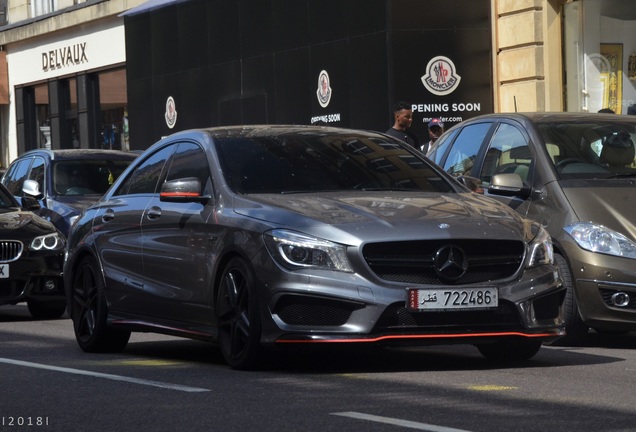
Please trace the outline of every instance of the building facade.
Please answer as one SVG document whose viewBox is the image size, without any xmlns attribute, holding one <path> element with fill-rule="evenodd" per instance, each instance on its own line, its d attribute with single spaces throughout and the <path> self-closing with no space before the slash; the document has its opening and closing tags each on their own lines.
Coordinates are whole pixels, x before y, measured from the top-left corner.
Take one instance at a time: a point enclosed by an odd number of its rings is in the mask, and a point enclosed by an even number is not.
<svg viewBox="0 0 636 432">
<path fill-rule="evenodd" d="M 447 1 L 442 7 L 435 0 L 205 0 L 0 0 L 0 165 L 4 167 L 19 154 L 37 147 L 144 149 L 165 134 L 184 128 L 250 122 L 304 123 L 325 122 L 340 126 L 386 130 L 391 124 L 391 103 L 401 99 L 413 102 L 416 132 L 423 138 L 428 117 L 445 117 L 448 126 L 475 115 L 496 111 L 597 111 L 604 107 L 624 116 L 636 102 L 636 2 L 620 0 L 472 0 L 468 2 Z M 194 20 L 209 20 L 215 27 L 188 26 Z M 441 75 L 453 78 L 440 84 Z M 251 42 L 241 47 L 239 40 Z"/>
</svg>

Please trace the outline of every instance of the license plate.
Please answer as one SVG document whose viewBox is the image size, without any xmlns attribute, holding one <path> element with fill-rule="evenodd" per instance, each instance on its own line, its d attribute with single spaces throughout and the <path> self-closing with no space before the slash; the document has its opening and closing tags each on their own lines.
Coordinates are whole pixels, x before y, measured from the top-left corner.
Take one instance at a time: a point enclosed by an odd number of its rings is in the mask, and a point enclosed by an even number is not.
<svg viewBox="0 0 636 432">
<path fill-rule="evenodd" d="M 0 264 L 0 278 L 9 278 L 9 264 Z"/>
<path fill-rule="evenodd" d="M 498 292 L 497 288 L 491 287 L 483 288 L 442 289 L 408 289 L 408 308 L 412 310 L 424 310 L 428 311 L 441 310 L 465 310 L 495 308 L 498 306 Z"/>
</svg>

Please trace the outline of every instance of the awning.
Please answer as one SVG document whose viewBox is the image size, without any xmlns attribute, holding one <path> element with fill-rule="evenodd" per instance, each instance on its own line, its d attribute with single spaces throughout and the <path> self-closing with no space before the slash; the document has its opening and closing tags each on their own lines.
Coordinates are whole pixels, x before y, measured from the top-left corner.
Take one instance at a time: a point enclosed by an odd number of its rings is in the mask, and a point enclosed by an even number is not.
<svg viewBox="0 0 636 432">
<path fill-rule="evenodd" d="M 118 16 L 127 16 L 136 15 L 142 13 L 146 13 L 155 9 L 174 4 L 184 2 L 189 0 L 149 0 L 144 3 L 136 7 L 134 7 L 126 11 Z"/>
</svg>

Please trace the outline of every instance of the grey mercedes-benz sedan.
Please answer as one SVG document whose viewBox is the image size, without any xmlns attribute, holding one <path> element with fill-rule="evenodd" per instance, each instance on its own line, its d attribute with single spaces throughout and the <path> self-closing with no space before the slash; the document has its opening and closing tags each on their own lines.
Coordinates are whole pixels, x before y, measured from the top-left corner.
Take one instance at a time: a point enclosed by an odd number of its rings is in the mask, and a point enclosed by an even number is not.
<svg viewBox="0 0 636 432">
<path fill-rule="evenodd" d="M 539 224 L 526 219 L 502 203 L 469 191 L 417 151 L 382 133 L 313 126 L 259 125 L 182 131 L 159 141 L 133 162 L 98 203 L 85 211 L 70 231 L 64 275 L 69 309 L 79 347 L 88 352 L 121 351 L 128 342 L 131 331 L 151 331 L 218 342 L 227 364 L 236 369 L 256 368 L 272 347 L 307 346 L 474 344 L 486 358 L 498 360 L 525 360 L 535 355 L 543 343 L 564 336 L 562 309 L 565 292 L 554 262 L 551 238 Z"/>
</svg>

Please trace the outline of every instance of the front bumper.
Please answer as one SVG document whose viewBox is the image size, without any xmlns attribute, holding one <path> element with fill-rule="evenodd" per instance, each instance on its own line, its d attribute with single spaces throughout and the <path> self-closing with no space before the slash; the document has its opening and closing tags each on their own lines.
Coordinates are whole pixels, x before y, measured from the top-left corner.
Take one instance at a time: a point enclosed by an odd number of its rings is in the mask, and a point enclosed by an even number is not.
<svg viewBox="0 0 636 432">
<path fill-rule="evenodd" d="M 59 254 L 52 256 L 37 256 L 25 257 L 13 262 L 8 263 L 8 277 L 0 279 L 0 304 L 16 304 L 31 299 L 43 301 L 52 301 L 65 299 L 62 277 L 63 256 Z"/>
<path fill-rule="evenodd" d="M 498 288 L 499 304 L 496 309 L 416 312 L 407 309 L 407 288 L 425 289 L 425 286 L 388 283 L 374 284 L 356 274 L 329 272 L 306 274 L 283 273 L 279 279 L 262 282 L 263 291 L 269 298 L 263 311 L 264 319 L 262 342 L 268 344 L 363 343 L 397 345 L 427 345 L 452 343 L 463 344 L 476 344 L 497 339 L 522 338 L 539 338 L 547 342 L 565 336 L 562 309 L 565 291 L 557 272 L 551 265 L 527 270 L 520 280 L 487 284 Z M 474 287 L 477 285 L 463 285 L 452 288 Z"/>
</svg>

